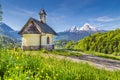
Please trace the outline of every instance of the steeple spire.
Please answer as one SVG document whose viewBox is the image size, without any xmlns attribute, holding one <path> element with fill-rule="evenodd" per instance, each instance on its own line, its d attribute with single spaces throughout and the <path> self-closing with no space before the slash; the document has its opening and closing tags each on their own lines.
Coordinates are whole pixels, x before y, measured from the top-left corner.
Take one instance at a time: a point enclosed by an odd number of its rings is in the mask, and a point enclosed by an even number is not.
<svg viewBox="0 0 120 80">
<path fill-rule="evenodd" d="M 2 9 L 1 0 L 0 1 L 0 22 L 2 22 L 2 18 L 3 20 L 2 15 L 3 14 Z"/>
<path fill-rule="evenodd" d="M 47 15 L 44 9 L 41 9 L 40 14 L 39 12 L 40 20 L 41 22 L 46 23 L 46 15 Z"/>
</svg>

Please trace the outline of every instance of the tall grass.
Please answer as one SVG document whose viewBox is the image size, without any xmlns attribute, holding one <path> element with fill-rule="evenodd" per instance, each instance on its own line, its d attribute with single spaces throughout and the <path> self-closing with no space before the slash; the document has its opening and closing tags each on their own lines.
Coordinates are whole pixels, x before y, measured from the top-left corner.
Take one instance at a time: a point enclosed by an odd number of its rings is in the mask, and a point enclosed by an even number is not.
<svg viewBox="0 0 120 80">
<path fill-rule="evenodd" d="M 54 54 L 66 56 L 74 56 L 78 57 L 82 56 L 82 54 L 71 52 L 66 51 L 61 49 L 56 50 L 58 49 L 54 50 L 48 53 Z"/>
<path fill-rule="evenodd" d="M 66 60 L 59 60 L 55 58 L 46 58 L 39 55 L 43 53 L 40 51 L 23 51 L 19 50 L 15 51 L 5 50 L 0 50 L 0 78 L 6 80 L 120 80 L 120 71 L 107 71 L 102 69 L 98 69 L 87 64 L 78 63 L 74 63 Z"/>
<path fill-rule="evenodd" d="M 119 56 L 112 54 L 108 54 L 96 52 L 90 51 L 83 51 L 88 54 L 89 54 L 100 57 L 111 59 L 118 60 L 120 60 L 120 54 Z"/>
</svg>

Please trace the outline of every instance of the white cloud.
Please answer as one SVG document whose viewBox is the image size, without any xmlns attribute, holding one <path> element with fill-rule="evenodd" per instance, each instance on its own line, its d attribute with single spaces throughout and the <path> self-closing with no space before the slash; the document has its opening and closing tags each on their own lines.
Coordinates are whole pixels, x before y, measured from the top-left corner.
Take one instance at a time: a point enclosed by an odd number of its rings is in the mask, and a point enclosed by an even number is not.
<svg viewBox="0 0 120 80">
<path fill-rule="evenodd" d="M 34 11 L 32 11 L 24 9 L 18 8 L 16 8 L 13 10 L 8 11 L 12 14 L 25 16 L 32 16 L 36 14 Z"/>
<path fill-rule="evenodd" d="M 120 16 L 112 17 L 103 16 L 103 17 L 92 18 L 88 19 L 89 23 L 91 23 L 97 27 L 98 29 L 109 30 L 113 30 L 117 28 L 120 28 L 120 22 L 119 24 L 120 20 Z"/>
<path fill-rule="evenodd" d="M 99 17 L 95 19 L 95 21 L 106 22 L 110 22 L 120 20 L 120 17 L 113 18 L 106 16 L 101 16 L 103 17 Z"/>
</svg>

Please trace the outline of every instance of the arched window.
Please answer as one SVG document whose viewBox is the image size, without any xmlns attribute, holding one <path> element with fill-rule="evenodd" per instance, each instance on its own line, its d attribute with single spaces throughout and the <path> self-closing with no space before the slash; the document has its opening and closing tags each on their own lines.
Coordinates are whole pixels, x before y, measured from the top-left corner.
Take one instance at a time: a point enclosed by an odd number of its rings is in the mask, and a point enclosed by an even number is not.
<svg viewBox="0 0 120 80">
<path fill-rule="evenodd" d="M 47 44 L 51 43 L 50 42 L 50 38 L 48 36 L 47 38 Z"/>
</svg>

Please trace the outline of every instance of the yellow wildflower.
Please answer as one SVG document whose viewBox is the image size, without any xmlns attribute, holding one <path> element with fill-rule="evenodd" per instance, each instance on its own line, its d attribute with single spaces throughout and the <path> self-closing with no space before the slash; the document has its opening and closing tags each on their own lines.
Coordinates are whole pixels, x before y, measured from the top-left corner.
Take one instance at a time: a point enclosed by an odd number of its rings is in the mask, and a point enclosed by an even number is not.
<svg viewBox="0 0 120 80">
<path fill-rule="evenodd" d="M 17 59 L 19 59 L 18 55 L 16 58 Z"/>
<path fill-rule="evenodd" d="M 43 73 L 43 70 L 41 70 L 41 73 Z"/>
<path fill-rule="evenodd" d="M 54 80 L 56 77 L 57 76 L 54 76 Z"/>
<path fill-rule="evenodd" d="M 16 66 L 15 69 L 18 69 L 19 67 L 20 66 Z"/>
<path fill-rule="evenodd" d="M 42 78 L 42 76 L 39 77 Z"/>
</svg>

